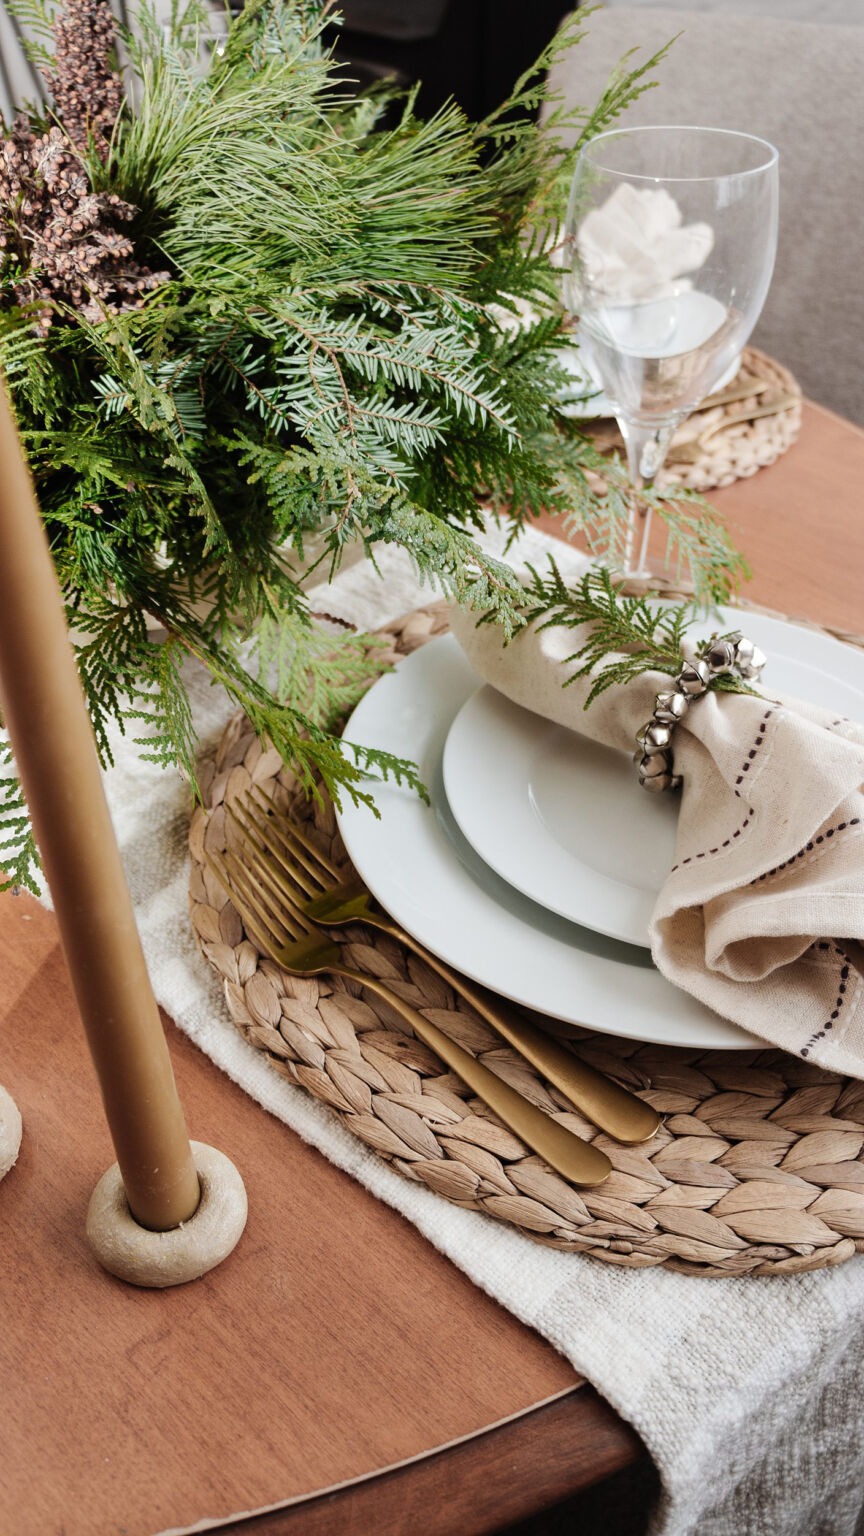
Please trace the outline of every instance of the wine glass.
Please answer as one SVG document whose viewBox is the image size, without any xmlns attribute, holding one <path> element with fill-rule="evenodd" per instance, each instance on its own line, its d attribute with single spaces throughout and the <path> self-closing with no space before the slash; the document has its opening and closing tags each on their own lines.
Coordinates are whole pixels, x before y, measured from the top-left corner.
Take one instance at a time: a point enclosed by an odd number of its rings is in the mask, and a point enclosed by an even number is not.
<svg viewBox="0 0 864 1536">
<path fill-rule="evenodd" d="M 571 188 L 566 227 L 565 299 L 579 320 L 578 337 L 588 368 L 609 399 L 626 446 L 630 477 L 636 490 L 650 486 L 662 466 L 675 428 L 730 373 L 761 311 L 774 267 L 778 214 L 778 151 L 768 142 L 745 133 L 688 125 L 609 130 L 591 140 L 579 154 Z M 651 510 L 641 509 L 641 548 L 633 566 L 640 519 L 637 495 L 630 517 L 624 553 L 625 573 L 645 575 Z"/>
</svg>

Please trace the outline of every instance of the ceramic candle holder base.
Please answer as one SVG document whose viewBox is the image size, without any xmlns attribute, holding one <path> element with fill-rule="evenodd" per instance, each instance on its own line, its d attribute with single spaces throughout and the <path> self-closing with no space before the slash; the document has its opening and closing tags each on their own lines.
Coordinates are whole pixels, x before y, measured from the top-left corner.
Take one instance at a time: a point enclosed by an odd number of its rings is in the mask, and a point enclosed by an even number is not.
<svg viewBox="0 0 864 1536">
<path fill-rule="evenodd" d="M 200 1204 L 191 1219 L 173 1230 L 162 1232 L 149 1231 L 138 1224 L 131 1214 L 117 1163 L 100 1178 L 89 1204 L 86 1229 L 89 1245 L 101 1266 L 122 1280 L 142 1287 L 165 1288 L 199 1278 L 231 1254 L 244 1230 L 247 1217 L 247 1199 L 242 1179 L 232 1162 L 215 1148 L 193 1141 L 190 1145 L 201 1188 Z"/>
<path fill-rule="evenodd" d="M 22 1131 L 22 1120 L 16 1104 L 6 1090 L 0 1085 L 0 1181 L 9 1172 L 16 1162 L 21 1141 Z"/>
</svg>

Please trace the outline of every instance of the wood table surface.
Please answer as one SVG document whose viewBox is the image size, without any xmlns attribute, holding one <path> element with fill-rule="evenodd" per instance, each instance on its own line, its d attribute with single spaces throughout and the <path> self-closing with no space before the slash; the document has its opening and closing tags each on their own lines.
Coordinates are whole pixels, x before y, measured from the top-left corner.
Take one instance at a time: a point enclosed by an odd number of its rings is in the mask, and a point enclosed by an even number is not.
<svg viewBox="0 0 864 1536">
<path fill-rule="evenodd" d="M 25 1135 L 18 1165 L 0 1187 L 0 1531 L 5 1536 L 143 1536 L 217 1526 L 259 1510 L 239 1531 L 306 1536 L 466 1536 L 493 1531 L 561 1500 L 644 1454 L 638 1439 L 551 1348 L 485 1296 L 408 1224 L 249 1099 L 168 1023 L 171 1050 L 191 1132 L 225 1151 L 243 1172 L 251 1204 L 248 1230 L 232 1258 L 202 1281 L 160 1294 L 127 1287 L 98 1270 L 84 1243 L 83 1224 L 88 1195 L 113 1157 L 51 915 L 27 897 L 0 897 L 0 1077 L 23 1111 Z M 775 466 L 714 496 L 753 563 L 753 600 L 840 627 L 864 631 L 864 432 L 808 404 L 800 442 Z"/>
</svg>

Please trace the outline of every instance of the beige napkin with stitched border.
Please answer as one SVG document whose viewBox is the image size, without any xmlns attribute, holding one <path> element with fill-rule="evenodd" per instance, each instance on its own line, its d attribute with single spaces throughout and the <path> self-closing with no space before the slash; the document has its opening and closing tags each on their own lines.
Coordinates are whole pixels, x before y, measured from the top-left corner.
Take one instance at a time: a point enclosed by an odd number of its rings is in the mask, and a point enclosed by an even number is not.
<svg viewBox="0 0 864 1536">
<path fill-rule="evenodd" d="M 804 702 L 769 695 L 770 656 L 759 695 L 709 693 L 695 701 L 673 736 L 674 770 L 683 775 L 675 860 L 657 900 L 650 927 L 651 954 L 663 975 L 710 1007 L 770 1043 L 841 1073 L 864 1078 L 864 861 L 864 727 Z M 512 700 L 542 716 L 614 748 L 633 753 L 637 729 L 652 716 L 656 692 L 671 686 L 668 676 L 654 671 L 602 694 L 585 710 L 590 677 L 562 686 L 577 667 L 562 665 L 581 643 L 579 630 L 528 627 L 506 649 L 496 628 L 454 609 L 450 626 L 476 673 Z M 633 794 L 646 794 L 639 785 L 634 764 Z"/>
</svg>

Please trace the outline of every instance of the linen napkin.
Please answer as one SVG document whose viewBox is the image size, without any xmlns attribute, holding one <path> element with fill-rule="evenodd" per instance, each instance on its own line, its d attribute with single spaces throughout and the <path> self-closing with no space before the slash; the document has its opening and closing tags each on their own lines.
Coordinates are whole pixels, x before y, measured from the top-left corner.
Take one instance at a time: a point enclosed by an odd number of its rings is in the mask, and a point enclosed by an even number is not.
<svg viewBox="0 0 864 1536">
<path fill-rule="evenodd" d="M 847 1075 L 864 1076 L 864 906 L 864 727 L 811 704 L 770 695 L 770 656 L 759 695 L 709 693 L 694 701 L 673 737 L 674 771 L 683 776 L 674 864 L 659 894 L 650 925 L 652 956 L 663 975 L 720 1014 L 777 1046 Z M 564 662 L 580 645 L 580 630 L 527 628 L 505 649 L 493 626 L 477 626 L 472 616 L 453 611 L 451 625 L 475 672 L 511 699 L 537 713 L 614 748 L 633 753 L 637 729 L 651 718 L 656 692 L 671 686 L 669 676 L 653 671 L 603 693 L 585 710 L 591 677 L 564 684 L 578 667 Z M 643 794 L 634 767 L 633 794 Z"/>
<path fill-rule="evenodd" d="M 629 304 L 661 298 L 691 286 L 683 274 L 700 269 L 710 253 L 714 239 L 712 227 L 704 222 L 683 226 L 681 209 L 667 190 L 662 188 L 638 188 L 623 182 L 602 205 L 592 210 L 581 220 L 576 243 L 586 279 L 596 295 L 602 295 L 609 304 Z"/>
</svg>

